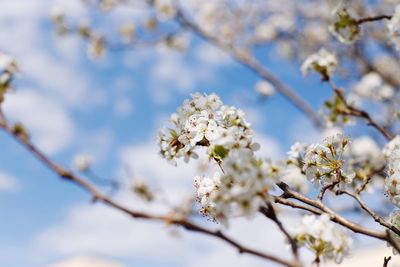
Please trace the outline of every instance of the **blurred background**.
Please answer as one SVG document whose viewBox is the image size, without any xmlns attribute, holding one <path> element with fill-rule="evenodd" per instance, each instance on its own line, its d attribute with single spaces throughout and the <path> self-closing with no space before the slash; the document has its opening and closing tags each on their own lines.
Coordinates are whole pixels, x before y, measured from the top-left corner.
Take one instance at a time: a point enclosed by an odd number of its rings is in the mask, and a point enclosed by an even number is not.
<svg viewBox="0 0 400 267">
<path fill-rule="evenodd" d="M 260 77 L 236 62 L 228 55 L 195 35 L 187 33 L 190 45 L 185 51 L 179 51 L 160 45 L 146 47 L 114 49 L 95 59 L 88 55 L 86 42 L 77 34 L 58 35 L 50 15 L 54 8 L 61 8 L 71 23 L 89 19 L 91 24 L 107 32 L 118 31 L 118 24 L 145 16 L 140 9 L 124 6 L 106 12 L 80 0 L 58 1 L 0 0 L 0 51 L 15 57 L 20 67 L 15 84 L 15 89 L 6 96 L 4 111 L 11 120 L 23 123 L 31 134 L 33 142 L 57 162 L 72 168 L 78 154 L 91 159 L 89 177 L 116 181 L 123 186 L 118 190 L 111 190 L 107 185 L 99 184 L 116 199 L 137 209 L 163 211 L 162 203 L 157 203 L 150 208 L 129 190 L 132 180 L 144 180 L 157 192 L 165 195 L 171 206 L 178 205 L 193 193 L 193 177 L 198 174 L 198 163 L 182 164 L 177 168 L 170 165 L 157 154 L 156 132 L 166 124 L 170 115 L 192 92 L 217 93 L 226 104 L 236 106 L 244 110 L 255 131 L 255 141 L 261 144 L 260 156 L 276 159 L 283 156 L 294 141 L 320 141 L 321 135 L 308 119 L 279 94 L 264 97 L 257 88 Z M 162 224 L 137 221 L 99 204 L 93 204 L 86 193 L 72 185 L 60 180 L 5 134 L 0 133 L 0 265 L 10 267 L 30 266 L 35 267 L 77 267 L 94 266 L 98 267 L 173 266 L 197 267 L 204 266 L 275 266 L 245 255 L 238 255 L 236 251 L 217 240 L 182 231 Z M 288 44 L 278 43 L 273 46 L 260 46 L 255 49 L 258 58 L 273 73 L 309 102 L 316 112 L 331 94 L 328 88 L 320 83 L 318 75 L 305 79 L 300 73 L 300 55 L 290 58 L 278 52 L 288 55 Z M 258 217 L 249 222 L 245 219 L 234 219 L 227 232 L 245 244 L 283 256 L 288 255 L 283 238 L 274 225 L 264 218 Z M 356 242 L 356 247 L 368 247 L 368 251 L 352 258 L 356 261 L 367 261 L 357 264 L 350 259 L 347 266 L 378 266 L 389 251 L 374 246 L 371 241 L 361 239 Z M 324 1 L 303 1 L 311 8 L 330 14 L 329 6 L 321 9 Z M 373 130 L 360 127 L 349 130 L 356 135 L 366 131 L 382 141 Z M 287 215 L 283 221 L 289 225 L 299 219 L 294 215 Z M 369 258 L 378 253 L 376 265 Z M 214 223 L 204 220 L 205 225 L 215 227 Z M 347 84 L 340 79 L 338 84 Z"/>
</svg>

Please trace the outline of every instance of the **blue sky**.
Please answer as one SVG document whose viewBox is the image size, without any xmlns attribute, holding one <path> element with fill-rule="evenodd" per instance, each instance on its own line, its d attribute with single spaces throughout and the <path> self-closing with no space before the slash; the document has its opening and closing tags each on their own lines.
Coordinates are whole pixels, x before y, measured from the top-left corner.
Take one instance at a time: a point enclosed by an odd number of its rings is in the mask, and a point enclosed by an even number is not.
<svg viewBox="0 0 400 267">
<path fill-rule="evenodd" d="M 237 106 L 245 110 L 257 133 L 264 155 L 279 156 L 297 139 L 309 139 L 316 135 L 309 123 L 295 108 L 278 95 L 267 101 L 259 102 L 253 86 L 259 80 L 254 74 L 235 63 L 222 53 L 195 37 L 189 50 L 184 54 L 148 49 L 108 53 L 106 57 L 97 61 L 88 60 L 85 51 L 85 44 L 78 38 L 70 36 L 59 38 L 54 34 L 48 15 L 51 7 L 61 1 L 2 0 L 0 6 L 0 50 L 16 57 L 20 64 L 21 71 L 16 82 L 16 91 L 9 94 L 4 104 L 5 111 L 13 121 L 22 121 L 31 133 L 34 142 L 56 161 L 69 167 L 75 154 L 90 153 L 95 157 L 93 169 L 103 177 L 126 178 L 122 170 L 125 165 L 130 165 L 136 174 L 150 180 L 157 187 L 167 187 L 173 197 L 184 194 L 184 189 L 190 189 L 194 172 L 191 165 L 174 170 L 159 158 L 154 148 L 156 130 L 166 123 L 169 115 L 192 92 L 217 92 L 225 103 Z M 100 205 L 92 205 L 86 193 L 72 185 L 60 180 L 5 134 L 0 133 L 0 265 L 10 267 L 31 266 L 36 267 L 43 266 L 65 257 L 84 254 L 93 254 L 115 259 L 129 266 L 202 266 L 218 266 L 223 258 L 232 266 L 261 265 L 247 257 L 239 258 L 233 250 L 216 241 L 200 236 L 182 233 L 182 240 L 170 236 L 171 230 L 162 225 L 134 222 Z M 310 101 L 315 110 L 330 93 L 319 84 L 318 77 L 304 78 L 300 75 L 299 66 L 283 62 L 268 50 L 259 50 L 260 55 L 271 70 Z M 261 232 L 249 231 L 244 220 L 237 220 L 229 231 L 238 238 L 243 237 L 251 244 L 258 244 L 267 250 L 279 252 L 282 246 L 276 245 L 282 238 L 270 232 L 271 225 L 257 218 L 249 223 Z M 63 2 L 68 13 L 80 18 L 86 11 L 78 0 Z M 135 207 L 144 208 L 142 204 L 124 192 L 115 197 Z"/>
</svg>

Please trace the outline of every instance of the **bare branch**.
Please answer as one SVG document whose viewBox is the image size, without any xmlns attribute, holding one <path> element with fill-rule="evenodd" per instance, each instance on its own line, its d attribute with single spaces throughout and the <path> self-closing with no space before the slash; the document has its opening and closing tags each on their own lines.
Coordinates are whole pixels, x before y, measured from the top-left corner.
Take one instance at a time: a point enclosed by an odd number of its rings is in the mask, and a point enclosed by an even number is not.
<svg viewBox="0 0 400 267">
<path fill-rule="evenodd" d="M 387 267 L 390 260 L 391 260 L 391 256 L 387 257 L 384 257 L 384 260 L 383 267 Z"/>
<path fill-rule="evenodd" d="M 321 201 L 323 200 L 324 195 L 328 189 L 333 189 L 336 185 L 340 183 L 340 175 L 341 177 L 340 171 L 338 171 L 336 177 L 332 182 L 327 184 L 322 187 L 317 197 L 318 200 Z"/>
<path fill-rule="evenodd" d="M 322 212 L 318 210 L 311 207 L 306 206 L 293 202 L 292 202 L 285 198 L 276 196 L 274 198 L 274 202 L 279 204 L 293 208 L 302 210 L 307 211 L 316 215 L 321 215 L 322 213 Z"/>
<path fill-rule="evenodd" d="M 359 24 L 359 25 L 364 23 L 373 22 L 381 20 L 389 20 L 393 17 L 389 15 L 377 15 L 379 16 L 368 17 L 362 18 L 358 20 L 357 19 L 357 24 Z"/>
<path fill-rule="evenodd" d="M 291 190 L 287 184 L 281 182 L 277 184 L 281 189 L 283 193 L 282 197 L 287 198 L 293 198 L 311 206 L 318 209 L 323 212 L 329 214 L 332 221 L 337 223 L 347 228 L 356 233 L 362 234 L 368 236 L 381 240 L 387 241 L 387 234 L 383 232 L 374 230 L 364 227 L 349 220 L 341 216 L 325 205 L 320 201 L 314 200 L 307 197 L 295 191 Z"/>
<path fill-rule="evenodd" d="M 392 231 L 398 235 L 400 236 L 400 230 L 396 227 L 393 225 L 388 223 L 385 219 L 380 216 L 366 205 L 366 203 L 362 200 L 360 196 L 354 193 L 350 192 L 346 190 L 339 190 L 335 193 L 339 195 L 343 194 L 347 195 L 356 200 L 362 209 L 368 213 L 373 219 L 381 225 Z"/>
</svg>

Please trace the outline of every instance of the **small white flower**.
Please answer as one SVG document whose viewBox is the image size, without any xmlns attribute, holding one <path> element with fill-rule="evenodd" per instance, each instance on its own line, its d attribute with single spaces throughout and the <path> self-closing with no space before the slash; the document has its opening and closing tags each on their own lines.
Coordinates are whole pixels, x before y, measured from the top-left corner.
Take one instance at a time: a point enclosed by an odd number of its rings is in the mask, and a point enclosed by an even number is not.
<svg viewBox="0 0 400 267">
<path fill-rule="evenodd" d="M 315 253 L 317 258 L 323 257 L 326 259 L 333 259 L 336 263 L 340 263 L 344 257 L 350 254 L 353 241 L 350 236 L 339 228 L 335 223 L 331 222 L 328 214 L 323 214 L 318 217 L 313 215 L 307 215 L 303 217 L 301 224 L 291 230 L 292 235 L 299 246 L 305 246 Z"/>
<path fill-rule="evenodd" d="M 270 83 L 264 80 L 256 83 L 255 88 L 256 92 L 263 96 L 269 97 L 270 96 L 274 95 L 275 91 L 275 90 L 274 86 Z"/>
<path fill-rule="evenodd" d="M 397 210 L 397 211 L 391 213 L 386 220 L 388 223 L 394 226 L 398 229 L 400 229 L 400 211 Z M 397 246 L 400 246 L 400 238 L 397 234 L 392 231 L 389 231 L 389 233 L 393 241 L 397 243 Z M 392 250 L 394 255 L 398 255 L 398 251 L 393 247 L 393 249 Z M 393 246 L 389 243 L 387 243 L 387 246 L 389 247 Z"/>
<path fill-rule="evenodd" d="M 360 34 L 360 27 L 358 23 L 358 17 L 355 13 L 351 8 L 348 1 L 342 1 L 338 5 L 333 12 L 332 16 L 333 20 L 331 25 L 329 29 L 333 35 L 334 35 L 338 38 L 340 42 L 346 43 L 350 43 L 358 39 Z"/>
<path fill-rule="evenodd" d="M 318 52 L 309 56 L 304 62 L 301 67 L 301 72 L 302 70 L 303 75 L 307 75 L 309 71 L 314 71 L 321 74 L 323 79 L 328 79 L 330 75 L 334 72 L 338 64 L 338 62 L 336 56 L 332 53 L 328 51 L 323 48 L 321 48 Z"/>
<path fill-rule="evenodd" d="M 73 160 L 73 167 L 79 171 L 84 172 L 88 171 L 90 169 L 92 162 L 92 158 L 90 155 L 84 154 L 79 154 L 75 156 Z"/>
</svg>

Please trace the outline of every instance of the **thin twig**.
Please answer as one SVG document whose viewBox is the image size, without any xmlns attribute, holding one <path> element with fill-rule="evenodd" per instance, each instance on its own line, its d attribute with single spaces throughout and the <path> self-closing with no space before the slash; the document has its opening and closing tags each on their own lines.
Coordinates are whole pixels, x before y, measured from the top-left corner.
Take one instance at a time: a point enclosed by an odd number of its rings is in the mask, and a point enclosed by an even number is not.
<svg viewBox="0 0 400 267">
<path fill-rule="evenodd" d="M 365 111 L 348 104 L 345 98 L 343 93 L 336 85 L 332 80 L 333 79 L 328 79 L 328 82 L 337 96 L 343 103 L 345 106 L 347 110 L 341 111 L 342 114 L 345 115 L 362 118 L 367 121 L 367 125 L 371 126 L 378 130 L 387 140 L 390 140 L 394 138 L 393 134 L 388 131 L 372 119 L 368 112 Z"/>
<path fill-rule="evenodd" d="M 391 259 L 391 256 L 387 257 L 384 257 L 384 260 L 383 267 L 388 267 L 388 264 Z"/>
<path fill-rule="evenodd" d="M 336 185 L 340 183 L 341 172 L 339 171 L 337 171 L 336 178 L 332 182 L 327 184 L 322 187 L 317 197 L 318 200 L 321 201 L 322 201 L 325 194 L 328 189 L 333 189 Z"/>
<path fill-rule="evenodd" d="M 369 214 L 376 222 L 390 230 L 400 236 L 400 230 L 396 227 L 393 225 L 389 223 L 370 208 L 366 205 L 366 203 L 362 200 L 360 196 L 356 194 L 346 190 L 337 190 L 336 193 L 337 195 L 344 194 L 349 196 L 352 198 L 357 201 L 361 208 Z"/>
<path fill-rule="evenodd" d="M 380 173 L 384 170 L 386 166 L 383 163 L 382 166 L 378 169 L 371 171 L 371 172 L 366 179 L 364 179 L 362 183 L 355 189 L 355 193 L 358 194 L 360 194 L 366 187 L 375 175 Z"/>
<path fill-rule="evenodd" d="M 373 22 L 381 20 L 389 20 L 393 17 L 389 15 L 377 15 L 379 16 L 369 17 L 362 18 L 358 20 L 357 19 L 357 24 L 360 24 L 358 25 L 369 22 Z"/>
<path fill-rule="evenodd" d="M 321 215 L 322 213 L 321 211 L 308 206 L 305 206 L 298 203 L 293 202 L 285 198 L 277 196 L 274 196 L 274 202 L 282 205 L 290 207 L 296 209 L 304 210 L 316 215 Z"/>
<path fill-rule="evenodd" d="M 387 241 L 387 235 L 383 232 L 374 230 L 364 227 L 349 220 L 341 216 L 325 205 L 320 201 L 314 200 L 307 197 L 295 191 L 290 189 L 288 185 L 280 181 L 277 185 L 278 185 L 283 192 L 282 197 L 287 198 L 292 198 L 311 206 L 318 209 L 323 212 L 329 214 L 331 220 L 347 228 L 356 233 L 358 233 L 378 239 Z"/>
</svg>

